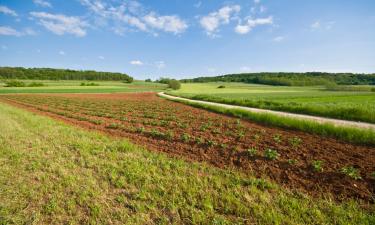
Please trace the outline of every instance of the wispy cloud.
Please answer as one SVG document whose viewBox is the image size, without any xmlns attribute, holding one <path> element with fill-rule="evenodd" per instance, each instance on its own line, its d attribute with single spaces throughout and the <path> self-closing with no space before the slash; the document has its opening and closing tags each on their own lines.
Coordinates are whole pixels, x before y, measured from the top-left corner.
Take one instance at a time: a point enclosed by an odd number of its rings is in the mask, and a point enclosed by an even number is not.
<svg viewBox="0 0 375 225">
<path fill-rule="evenodd" d="M 67 54 L 62 50 L 61 50 L 57 53 L 60 55 L 65 56 Z"/>
<path fill-rule="evenodd" d="M 147 25 L 153 28 L 167 32 L 172 32 L 170 33 L 178 34 L 184 32 L 187 28 L 188 27 L 186 23 L 177 16 L 176 15 L 170 16 L 159 16 L 154 13 L 149 13 L 151 14 L 146 15 L 143 19 Z"/>
<path fill-rule="evenodd" d="M 157 61 L 156 63 L 155 61 L 155 66 L 159 69 L 163 69 L 167 66 L 166 65 L 164 61 Z"/>
<path fill-rule="evenodd" d="M 71 34 L 72 34 L 78 37 L 82 37 L 86 35 L 86 29 L 84 28 L 88 27 L 88 23 L 82 20 L 81 18 L 72 16 L 68 16 L 61 14 L 52 14 L 44 12 L 31 12 L 30 15 L 35 18 L 39 20 L 39 24 L 45 27 L 45 28 L 58 35 Z"/>
<path fill-rule="evenodd" d="M 253 70 L 249 67 L 247 66 L 242 66 L 241 68 L 240 66 L 240 71 L 243 72 L 249 72 Z"/>
<path fill-rule="evenodd" d="M 13 28 L 5 26 L 1 26 L 0 29 L 0 35 L 9 36 L 21 36 L 22 34 L 22 33 L 18 31 Z"/>
<path fill-rule="evenodd" d="M 106 58 L 103 56 L 98 56 L 98 59 L 103 60 Z"/>
<path fill-rule="evenodd" d="M 318 20 L 314 22 L 310 25 L 311 30 L 331 30 L 336 23 L 335 21 L 330 21 L 324 22 L 324 21 L 322 22 Z"/>
<path fill-rule="evenodd" d="M 200 8 L 202 4 L 202 1 L 199 1 L 193 5 L 195 8 Z"/>
<path fill-rule="evenodd" d="M 29 35 L 36 35 L 36 32 L 31 28 L 26 28 L 21 31 L 20 31 L 8 26 L 0 26 L 0 35 L 7 36 L 15 36 L 17 37 Z"/>
<path fill-rule="evenodd" d="M 229 22 L 234 16 L 237 13 L 242 9 L 239 5 L 229 5 L 221 8 L 218 11 L 212 12 L 206 16 L 202 17 L 200 20 L 200 24 L 204 29 L 209 36 L 214 37 L 216 33 L 220 26 L 224 24 L 228 24 Z"/>
<path fill-rule="evenodd" d="M 4 13 L 3 14 L 12 16 L 17 17 L 18 15 L 15 11 L 5 6 L 0 6 L 0 13 Z"/>
<path fill-rule="evenodd" d="M 52 7 L 52 4 L 49 2 L 45 0 L 33 0 L 34 4 L 38 5 L 38 6 L 50 8 Z"/>
<path fill-rule="evenodd" d="M 276 42 L 280 42 L 286 39 L 285 38 L 284 36 L 278 36 L 274 38 L 273 41 Z"/>
<path fill-rule="evenodd" d="M 310 25 L 311 29 L 319 29 L 321 26 L 320 22 L 318 21 L 316 21 Z"/>
<path fill-rule="evenodd" d="M 144 63 L 142 61 L 138 60 L 133 60 L 129 62 L 131 65 L 140 66 L 144 65 Z"/>
<path fill-rule="evenodd" d="M 246 34 L 250 32 L 251 30 L 257 26 L 264 25 L 269 25 L 273 24 L 273 18 L 274 17 L 270 16 L 266 18 L 248 19 L 244 22 L 246 23 L 240 24 L 242 23 L 238 24 L 235 28 L 235 31 L 239 34 Z"/>
<path fill-rule="evenodd" d="M 95 23 L 100 26 L 104 24 L 108 26 L 108 22 L 113 25 L 111 29 L 116 33 L 122 35 L 125 31 L 132 30 L 127 28 L 127 27 L 141 31 L 156 34 L 157 31 L 161 31 L 176 34 L 183 33 L 188 27 L 187 23 L 177 15 L 160 15 L 155 12 L 144 9 L 140 3 L 136 1 L 132 1 L 122 2 L 116 5 L 112 5 L 110 2 L 106 2 L 99 0 L 80 0 L 81 4 L 85 6 L 93 13 L 97 16 L 96 22 L 100 20 L 101 24 Z"/>
</svg>

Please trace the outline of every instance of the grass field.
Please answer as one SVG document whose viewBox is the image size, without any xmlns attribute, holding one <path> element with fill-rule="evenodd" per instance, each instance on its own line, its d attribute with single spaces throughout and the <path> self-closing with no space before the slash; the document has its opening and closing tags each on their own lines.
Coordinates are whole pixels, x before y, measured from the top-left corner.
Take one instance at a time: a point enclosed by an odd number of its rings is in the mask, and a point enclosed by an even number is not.
<svg viewBox="0 0 375 225">
<path fill-rule="evenodd" d="M 154 92 L 165 90 L 166 85 L 156 83 L 152 83 L 140 81 L 136 81 L 130 84 L 119 81 L 77 81 L 67 80 L 62 81 L 32 80 L 21 80 L 27 84 L 34 82 L 41 82 L 46 86 L 40 87 L 4 87 L 5 83 L 0 81 L 0 94 L 19 93 L 106 93 L 129 92 L 135 92 L 156 91 Z M 82 82 L 92 82 L 100 86 L 80 86 Z"/>
<path fill-rule="evenodd" d="M 182 89 L 175 91 L 171 91 L 170 94 L 194 99 L 203 100 L 238 105 L 268 109 L 321 116 L 326 117 L 349 120 L 375 123 L 375 93 L 368 91 L 355 92 L 351 91 L 328 91 L 321 87 L 289 87 L 260 85 L 237 83 L 187 83 L 182 85 Z M 223 84 L 226 88 L 217 88 Z"/>
<path fill-rule="evenodd" d="M 315 199 L 299 194 L 293 194 L 266 180 L 260 179 L 234 171 L 217 169 L 204 164 L 187 162 L 167 157 L 163 154 L 153 153 L 131 144 L 125 140 L 110 138 L 98 133 L 86 131 L 0 103 L 0 161 L 2 165 L 0 169 L 0 224 L 57 224 L 66 223 L 75 224 L 80 223 L 103 224 L 116 223 L 139 224 L 152 223 L 165 224 L 169 223 L 206 224 L 252 223 L 263 224 L 373 224 L 375 220 L 374 208 L 363 209 L 354 202 L 337 203 L 327 200 Z"/>
</svg>

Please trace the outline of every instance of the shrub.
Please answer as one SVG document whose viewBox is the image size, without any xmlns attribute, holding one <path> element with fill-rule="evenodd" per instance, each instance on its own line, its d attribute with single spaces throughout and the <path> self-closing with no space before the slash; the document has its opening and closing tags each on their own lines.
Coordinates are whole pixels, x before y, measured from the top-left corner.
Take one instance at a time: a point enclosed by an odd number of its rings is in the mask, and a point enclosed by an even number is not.
<svg viewBox="0 0 375 225">
<path fill-rule="evenodd" d="M 185 133 L 181 135 L 181 140 L 186 143 L 189 142 L 190 138 L 190 135 L 186 133 Z"/>
<path fill-rule="evenodd" d="M 152 80 L 150 79 L 146 79 L 145 82 L 152 82 Z"/>
<path fill-rule="evenodd" d="M 89 82 L 87 83 L 83 82 L 79 85 L 82 86 L 99 86 L 99 84 L 91 82 L 90 84 Z"/>
<path fill-rule="evenodd" d="M 298 161 L 295 159 L 288 159 L 288 164 L 291 165 L 295 165 Z"/>
<path fill-rule="evenodd" d="M 31 87 L 40 87 L 44 86 L 44 84 L 40 82 L 33 82 L 28 85 L 26 86 Z"/>
<path fill-rule="evenodd" d="M 227 88 L 225 87 L 227 86 L 221 85 L 217 87 L 221 89 L 222 88 Z"/>
<path fill-rule="evenodd" d="M 247 152 L 250 157 L 254 157 L 257 153 L 257 149 L 255 148 L 249 148 L 247 151 Z"/>
<path fill-rule="evenodd" d="M 355 168 L 352 166 L 348 167 L 343 167 L 341 170 L 342 173 L 354 179 L 355 180 L 362 179 L 362 177 L 360 175 L 359 170 Z"/>
<path fill-rule="evenodd" d="M 280 143 L 281 141 L 281 136 L 282 135 L 278 134 L 273 137 L 273 138 L 276 143 Z"/>
<path fill-rule="evenodd" d="M 12 81 L 6 81 L 5 83 L 5 87 L 24 87 L 26 86 L 24 82 L 15 80 L 10 80 Z"/>
<path fill-rule="evenodd" d="M 174 79 L 172 79 L 168 81 L 168 87 L 173 89 L 176 90 L 180 89 L 181 87 L 181 83 L 178 81 Z"/>
<path fill-rule="evenodd" d="M 265 158 L 269 159 L 270 160 L 274 160 L 278 158 L 279 156 L 278 152 L 275 150 L 270 149 L 266 149 L 265 153 L 264 154 Z"/>
<path fill-rule="evenodd" d="M 298 147 L 302 142 L 302 140 L 298 137 L 294 137 L 290 139 L 289 140 L 290 144 L 294 147 Z"/>
<path fill-rule="evenodd" d="M 323 170 L 323 161 L 317 160 L 312 162 L 312 167 L 315 172 L 322 172 Z"/>
</svg>

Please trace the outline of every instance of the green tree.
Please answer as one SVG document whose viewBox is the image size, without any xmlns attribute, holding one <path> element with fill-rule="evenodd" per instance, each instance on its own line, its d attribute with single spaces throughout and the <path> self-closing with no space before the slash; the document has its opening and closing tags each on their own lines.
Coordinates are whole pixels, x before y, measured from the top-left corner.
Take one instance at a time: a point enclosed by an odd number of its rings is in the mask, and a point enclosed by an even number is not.
<svg viewBox="0 0 375 225">
<path fill-rule="evenodd" d="M 169 79 L 168 86 L 168 87 L 173 89 L 176 90 L 181 88 L 181 84 L 178 80 L 172 79 L 170 81 Z"/>
</svg>

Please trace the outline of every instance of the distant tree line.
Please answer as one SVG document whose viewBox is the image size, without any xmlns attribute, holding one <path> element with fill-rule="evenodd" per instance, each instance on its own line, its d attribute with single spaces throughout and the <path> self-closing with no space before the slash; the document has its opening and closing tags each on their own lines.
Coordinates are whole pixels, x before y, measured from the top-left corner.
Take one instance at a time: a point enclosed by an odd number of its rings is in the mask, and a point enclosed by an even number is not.
<svg viewBox="0 0 375 225">
<path fill-rule="evenodd" d="M 190 79 L 184 79 L 180 82 L 186 83 L 195 82 L 199 83 L 204 82 L 215 82 L 219 81 L 226 82 L 239 82 L 261 84 L 273 85 L 286 86 L 301 86 L 324 85 L 334 84 L 343 85 L 375 85 L 375 74 L 364 74 L 342 73 L 330 73 L 318 72 L 296 73 L 269 73 L 266 72 L 262 73 L 252 73 L 232 74 L 224 75 L 213 77 L 201 77 Z"/>
<path fill-rule="evenodd" d="M 107 72 L 87 71 L 81 71 L 65 69 L 38 68 L 9 67 L 0 67 L 0 79 L 17 79 L 40 80 L 101 80 L 122 81 L 130 83 L 134 80 L 132 77 L 126 74 L 118 73 Z"/>
</svg>

